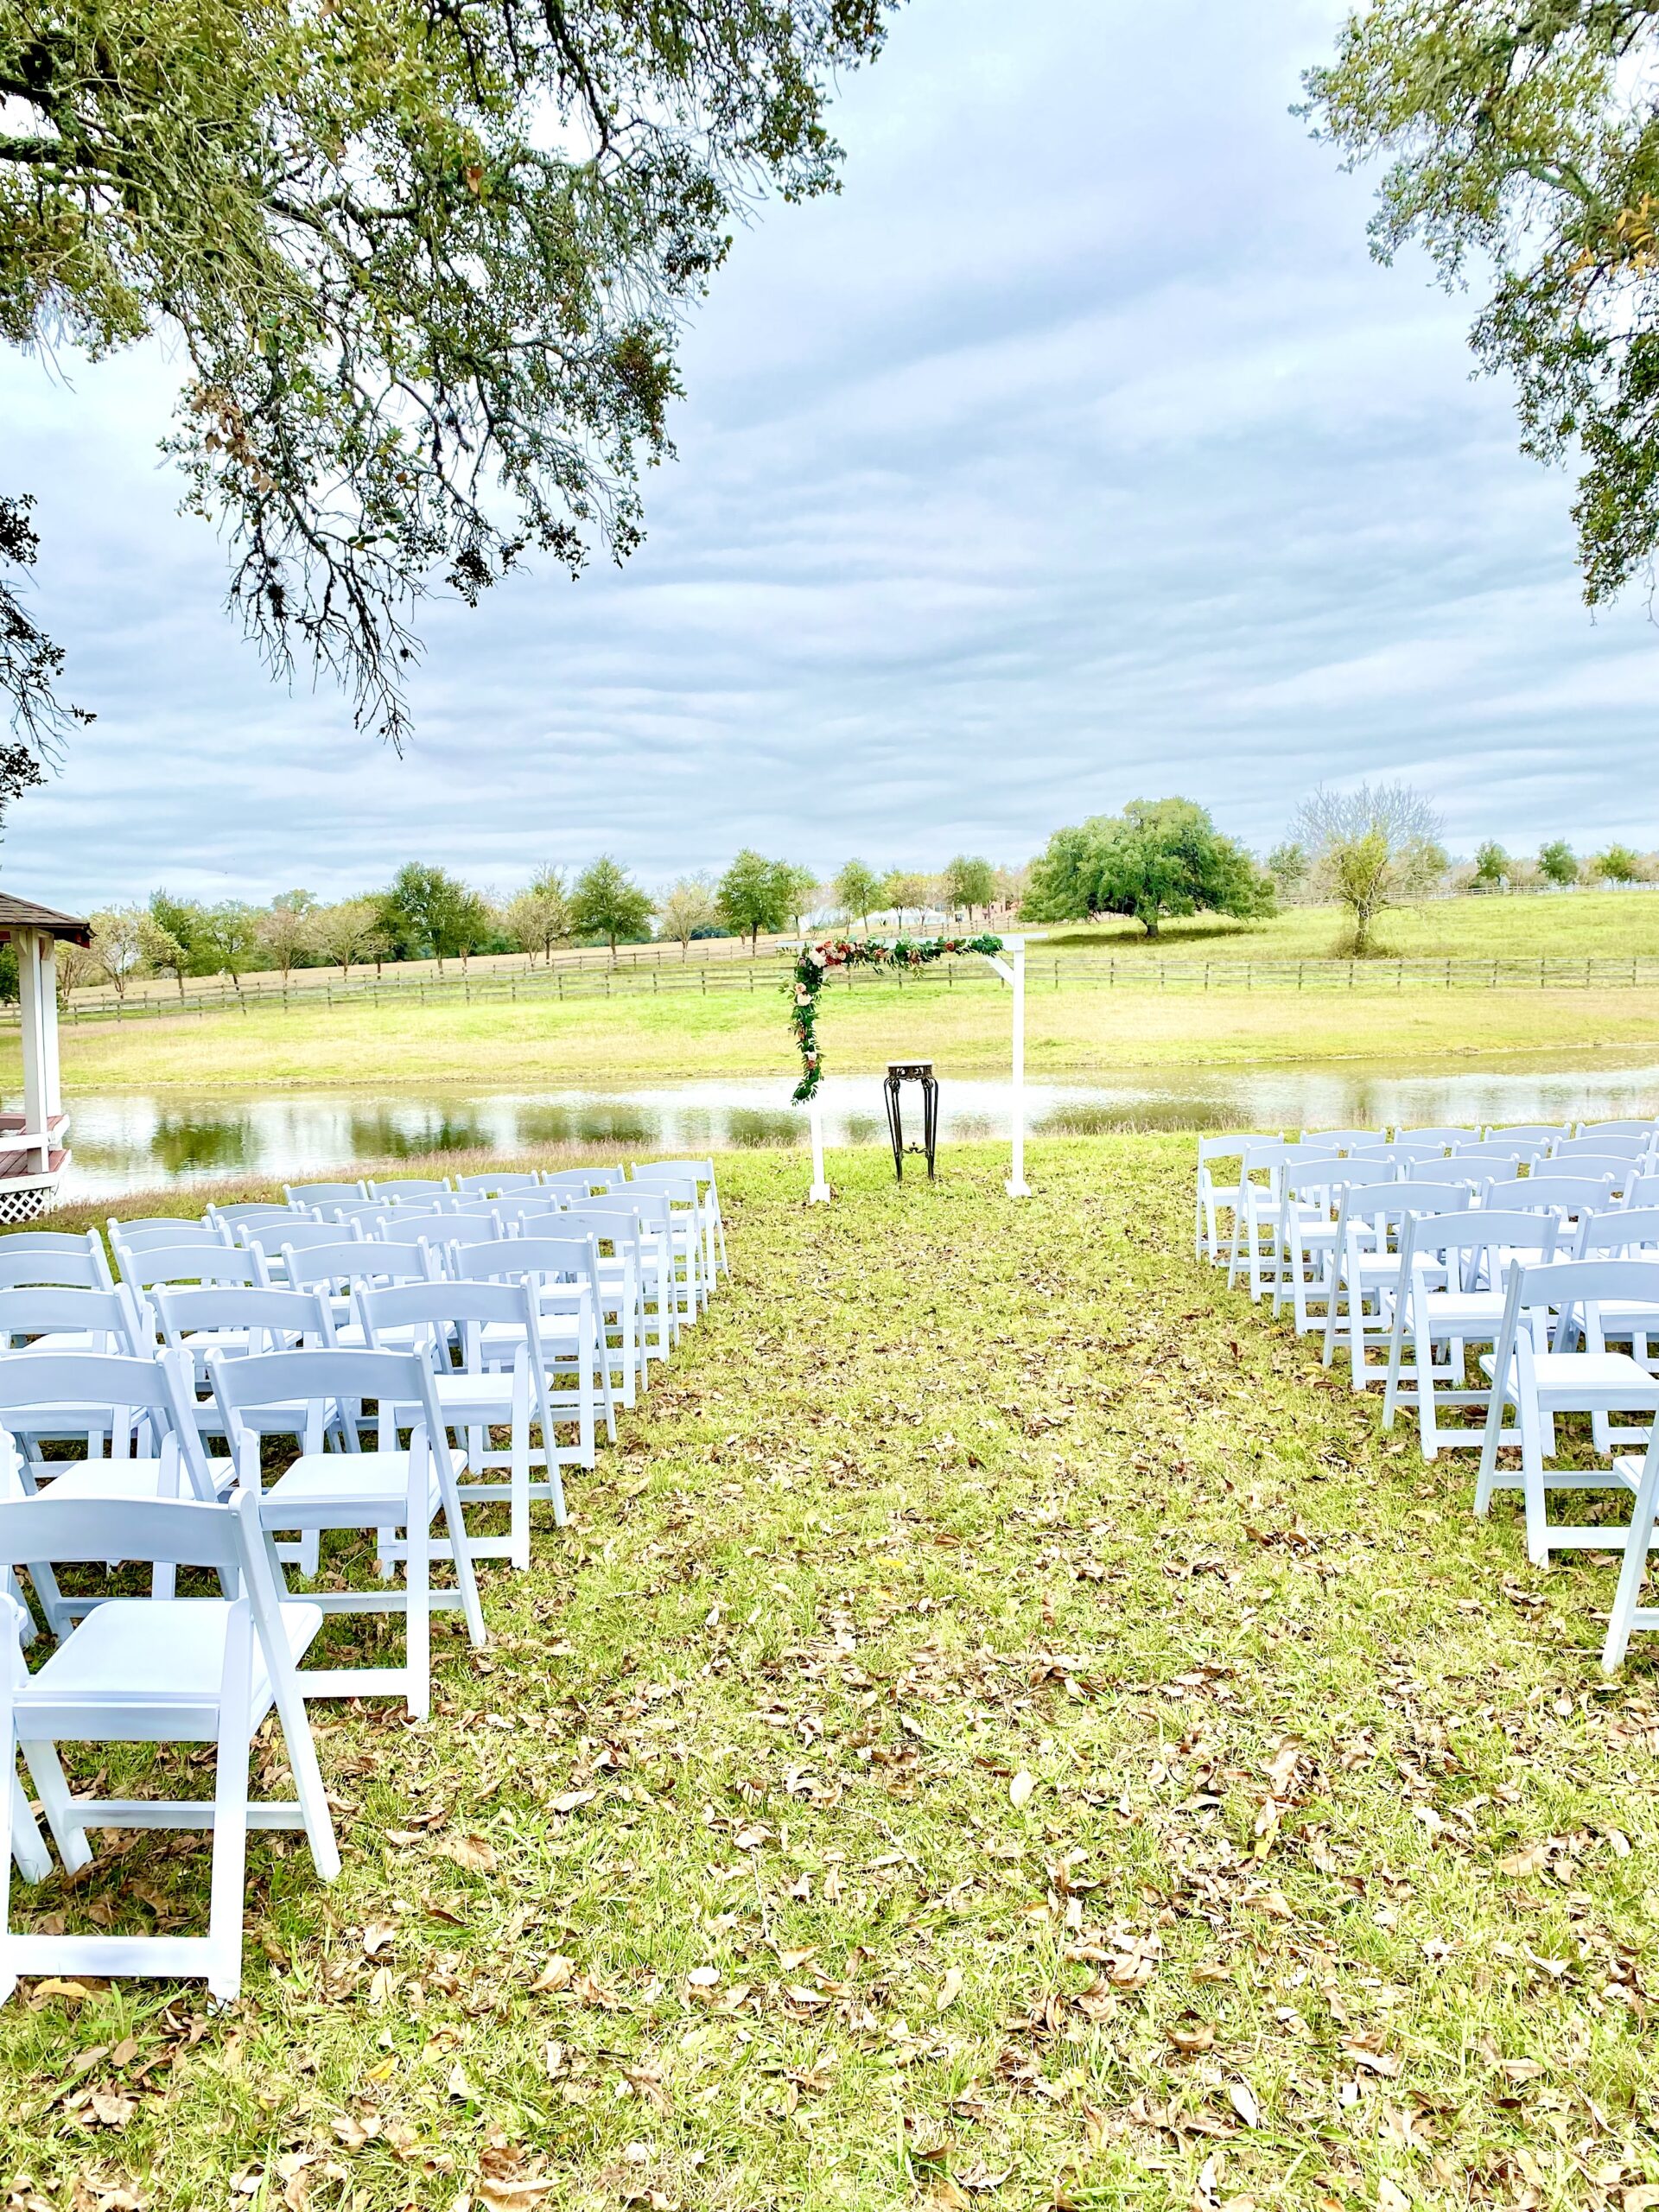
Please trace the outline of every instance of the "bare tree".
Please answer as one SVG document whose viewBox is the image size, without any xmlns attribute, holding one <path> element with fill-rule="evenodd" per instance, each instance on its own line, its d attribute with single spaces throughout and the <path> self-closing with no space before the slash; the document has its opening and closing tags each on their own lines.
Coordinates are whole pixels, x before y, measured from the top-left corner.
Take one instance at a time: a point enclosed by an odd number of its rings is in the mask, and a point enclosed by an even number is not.
<svg viewBox="0 0 1659 2212">
<path fill-rule="evenodd" d="M 1313 894 L 1345 907 L 1351 919 L 1348 949 L 1358 958 L 1373 950 L 1373 928 L 1382 912 L 1423 899 L 1443 877 L 1450 863 L 1442 842 L 1443 820 L 1427 796 L 1408 785 L 1395 782 L 1338 791 L 1321 786 L 1301 805 L 1293 835 L 1308 857 L 1308 881 Z"/>
<path fill-rule="evenodd" d="M 678 880 L 662 897 L 656 912 L 663 936 L 681 943 L 683 960 L 688 957 L 689 944 L 698 931 L 714 927 L 718 922 L 718 909 L 712 887 L 702 877 L 696 875 Z"/>
<path fill-rule="evenodd" d="M 95 967 L 112 987 L 118 1000 L 124 999 L 128 982 L 141 970 L 144 952 L 142 911 L 130 907 L 102 911 L 92 915 L 92 954 Z"/>
</svg>

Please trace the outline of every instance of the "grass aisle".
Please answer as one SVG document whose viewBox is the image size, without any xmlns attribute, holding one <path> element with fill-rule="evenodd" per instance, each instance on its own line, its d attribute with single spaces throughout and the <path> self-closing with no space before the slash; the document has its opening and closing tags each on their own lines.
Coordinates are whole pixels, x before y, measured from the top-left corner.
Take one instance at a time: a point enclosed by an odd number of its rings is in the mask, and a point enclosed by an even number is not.
<svg viewBox="0 0 1659 2212">
<path fill-rule="evenodd" d="M 846 1156 L 843 1202 L 809 1215 L 796 1158 L 730 1163 L 734 1281 L 596 1476 L 573 1484 L 574 1525 L 540 1533 L 531 1575 L 488 1571 L 493 1647 L 476 1661 L 440 1631 L 441 1707 L 429 1725 L 320 1708 L 347 1866 L 333 1892 L 315 1886 L 296 1847 L 251 1843 L 248 1984 L 227 2017 L 157 1987 L 42 1994 L 0 2015 L 0 2126 L 13 2206 L 566 2207 L 1199 2206 L 1649 2206 L 1659 2172 L 1649 2012 L 1659 1829 L 1651 1656 L 1604 1688 L 1592 1662 L 1610 1570 L 1526 1568 L 1513 1507 L 1477 1527 L 1462 1460 L 1431 1468 L 1188 1258 L 1189 1140 L 1119 1140 L 1035 1148 L 1036 1201 L 1009 1207 L 989 1148 L 952 1151 L 942 1184 L 894 1191 L 876 1153 Z M 96 1925 L 196 1909 L 206 1895 L 200 1843 L 149 1840 L 31 1909 Z"/>
</svg>

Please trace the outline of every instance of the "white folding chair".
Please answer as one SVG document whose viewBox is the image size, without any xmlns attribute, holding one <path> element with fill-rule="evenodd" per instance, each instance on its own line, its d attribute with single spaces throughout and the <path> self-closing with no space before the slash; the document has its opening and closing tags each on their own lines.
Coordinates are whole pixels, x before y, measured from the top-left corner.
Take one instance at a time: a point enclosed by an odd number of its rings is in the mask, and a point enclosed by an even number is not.
<svg viewBox="0 0 1659 2212">
<path fill-rule="evenodd" d="M 695 1203 L 704 1227 L 702 1264 L 706 1284 L 712 1290 L 720 1274 L 729 1274 L 728 1252 L 714 1161 L 711 1158 L 634 1164 L 631 1179 L 637 1184 L 671 1187 L 688 1176 L 695 1184 Z"/>
<path fill-rule="evenodd" d="M 1535 1172 L 1523 1178 L 1494 1181 L 1486 1187 L 1483 1201 L 1485 1206 L 1500 1211 L 1554 1211 L 1564 1219 L 1576 1221 L 1586 1215 L 1607 1211 L 1611 1203 L 1611 1177 L 1591 1178 Z"/>
<path fill-rule="evenodd" d="M 385 1331 L 425 1335 L 416 1346 L 431 1370 L 434 1402 L 448 1428 L 464 1440 L 466 1477 L 457 1478 L 458 1497 L 467 1505 L 506 1503 L 510 1532 L 505 1536 L 468 1535 L 474 1558 L 506 1558 L 518 1570 L 531 1564 L 530 1506 L 534 1498 L 551 1503 L 557 1526 L 567 1520 L 560 1463 L 594 1464 L 594 1403 L 591 1381 L 585 1392 L 559 1394 L 575 1403 L 558 1405 L 549 1389 L 539 1312 L 532 1285 L 523 1279 L 495 1281 L 450 1281 L 359 1289 L 356 1301 L 367 1343 L 378 1350 Z M 558 1446 L 556 1425 L 561 1419 L 577 1425 L 578 1443 L 566 1452 Z M 490 1444 L 489 1431 L 499 1426 L 509 1429 L 509 1448 L 500 1452 Z M 449 1357 L 452 1339 L 461 1345 L 460 1366 Z M 541 1450 L 531 1447 L 532 1424 L 541 1431 Z M 505 1468 L 505 1483 L 489 1471 Z"/>
<path fill-rule="evenodd" d="M 1561 1139 L 1551 1147 L 1549 1157 L 1552 1163 L 1573 1161 L 1583 1159 L 1611 1158 L 1630 1162 L 1640 1160 L 1651 1149 L 1653 1139 L 1651 1131 L 1641 1134 L 1605 1130 Z M 1565 1172 L 1577 1172 L 1569 1166 Z"/>
<path fill-rule="evenodd" d="M 1287 1147 L 1280 1168 L 1281 1249 L 1273 1279 L 1272 1311 L 1276 1319 L 1287 1302 L 1298 1335 L 1323 1325 L 1332 1280 L 1341 1192 L 1348 1184 L 1370 1180 L 1363 1163 L 1325 1151 L 1320 1140 Z M 1310 1309 L 1315 1303 L 1320 1309 L 1316 1318 Z"/>
<path fill-rule="evenodd" d="M 684 1287 L 677 1266 L 671 1207 L 667 1195 L 636 1185 L 589 1197 L 580 1208 L 582 1220 L 596 1224 L 622 1220 L 633 1225 L 633 1255 L 639 1286 L 639 1341 L 649 1355 L 665 1360 L 678 1344 L 686 1309 Z"/>
<path fill-rule="evenodd" d="M 360 1328 L 353 1312 L 353 1294 L 359 1284 L 382 1285 L 402 1281 L 430 1280 L 434 1264 L 433 1249 L 423 1243 L 414 1247 L 363 1238 L 343 1237 L 336 1242 L 301 1249 L 285 1245 L 282 1255 L 284 1277 L 292 1287 L 315 1292 L 329 1305 L 337 1344 L 343 1348 L 362 1348 Z"/>
<path fill-rule="evenodd" d="M 34 1351 L 110 1351 L 143 1357 L 153 1348 L 153 1334 L 125 1283 L 109 1290 L 35 1287 L 0 1290 L 0 1351 L 8 1353 L 24 1345 Z"/>
<path fill-rule="evenodd" d="M 455 1187 L 460 1193 L 474 1198 L 489 1198 L 504 1194 L 531 1191 L 538 1186 L 540 1178 L 534 1172 L 488 1172 L 462 1175 L 456 1178 Z"/>
<path fill-rule="evenodd" d="M 269 1281 L 262 1252 L 253 1246 L 238 1248 L 204 1240 L 182 1245 L 157 1245 L 137 1250 L 118 1246 L 118 1257 L 124 1280 L 142 1300 L 155 1287 L 172 1285 L 262 1286 Z"/>
<path fill-rule="evenodd" d="M 1610 1675 L 1623 1664 L 1632 1632 L 1659 1630 L 1659 1608 L 1640 1605 L 1652 1549 L 1659 1537 L 1655 1518 L 1659 1516 L 1659 1423 L 1656 1421 L 1644 1454 L 1621 1456 L 1614 1461 L 1615 1474 L 1634 1491 L 1631 1515 L 1624 1541 L 1619 1574 L 1601 1654 L 1602 1670 Z"/>
<path fill-rule="evenodd" d="M 615 1440 L 614 1397 L 608 1347 L 603 1342 L 600 1320 L 601 1297 L 595 1247 L 591 1236 L 558 1236 L 454 1243 L 446 1249 L 451 1271 L 457 1281 L 528 1280 L 538 1306 L 540 1344 L 547 1371 L 595 1392 L 596 1409 L 603 1412 L 608 1440 Z M 512 1350 L 514 1334 L 488 1325 L 480 1332 L 486 1359 Z"/>
<path fill-rule="evenodd" d="M 437 1196 L 451 1195 L 451 1187 L 447 1178 L 410 1178 L 372 1179 L 368 1185 L 370 1196 L 377 1200 L 392 1198 L 401 1204 L 407 1202 L 424 1203 Z"/>
<path fill-rule="evenodd" d="M 580 1197 L 621 1186 L 628 1179 L 622 1166 L 607 1167 L 594 1166 L 565 1170 L 543 1172 L 539 1179 L 543 1187 L 576 1194 Z"/>
<path fill-rule="evenodd" d="M 72 1237 L 48 1232 L 22 1232 L 0 1236 L 0 1290 L 18 1287 L 70 1287 L 104 1290 L 114 1287 L 114 1278 L 105 1249 L 96 1232 L 89 1231 L 85 1237 Z"/>
<path fill-rule="evenodd" d="M 1531 1168 L 1548 1157 L 1549 1147 L 1546 1141 L 1535 1138 L 1517 1138 L 1480 1140 L 1458 1143 L 1452 1149 L 1452 1157 L 1462 1163 L 1484 1165 L 1487 1173 L 1497 1176 L 1518 1177 L 1522 1165 Z"/>
<path fill-rule="evenodd" d="M 10 1923 L 11 1827 L 19 1792 L 9 1787 L 0 1802 L 0 2002 L 24 1974 L 201 1976 L 221 2001 L 236 1996 L 240 1982 L 247 1828 L 304 1829 L 318 1875 L 332 1881 L 341 1864 L 295 1667 L 322 1624 L 316 1605 L 279 1602 L 253 1494 L 243 1492 L 232 1504 L 47 1497 L 0 1503 L 0 1567 L 11 1567 L 41 1554 L 88 1564 L 117 1551 L 173 1568 L 188 1565 L 218 1572 L 223 1599 L 111 1599 L 98 1607 L 31 1675 L 13 1634 L 0 1631 L 0 1751 L 11 1783 L 21 1749 L 67 1872 L 89 1864 L 88 1829 L 207 1829 L 212 1836 L 213 1864 L 207 1936 L 12 1933 Z M 73 1793 L 56 1749 L 63 1742 L 213 1744 L 218 1750 L 212 1800 L 107 1799 Z M 274 1705 L 296 1793 L 293 1800 L 250 1800 L 249 1771 L 254 1734 Z"/>
<path fill-rule="evenodd" d="M 1616 1549 L 1619 1535 L 1604 1525 L 1550 1523 L 1548 1500 L 1551 1491 L 1606 1491 L 1623 1481 L 1612 1468 L 1571 1469 L 1545 1465 L 1555 1451 L 1554 1420 L 1562 1414 L 1646 1415 L 1645 1427 L 1632 1433 L 1646 1443 L 1659 1402 L 1659 1380 L 1627 1355 L 1606 1351 L 1598 1310 L 1604 1300 L 1635 1301 L 1647 1307 L 1659 1306 L 1659 1262 L 1623 1260 L 1555 1261 L 1539 1266 L 1511 1266 L 1505 1306 L 1494 1353 L 1481 1362 L 1493 1380 L 1476 1494 L 1476 1513 L 1484 1517 L 1495 1490 L 1519 1488 L 1523 1491 L 1529 1557 L 1545 1567 L 1553 1550 L 1580 1548 Z M 1522 1465 L 1518 1477 L 1499 1472 L 1497 1452 L 1504 1444 L 1519 1444 Z M 1577 1326 L 1582 1348 L 1567 1349 L 1567 1332 Z M 1548 1330 L 1551 1313 L 1560 1317 L 1553 1342 Z M 1509 1408 L 1516 1411 L 1513 1425 L 1503 1427 Z"/>
<path fill-rule="evenodd" d="M 257 1491 L 260 1481 L 259 1435 L 243 1415 L 257 1408 L 309 1402 L 322 1425 L 335 1418 L 336 1409 L 377 1403 L 376 1449 L 336 1453 L 305 1450 L 260 1496 L 261 1524 L 269 1534 L 373 1530 L 380 1540 L 383 1565 L 396 1554 L 404 1563 L 404 1587 L 368 1592 L 327 1590 L 309 1594 L 326 1613 L 401 1613 L 405 1623 L 405 1655 L 401 1666 L 308 1669 L 299 1678 L 306 1696 L 401 1696 L 412 1717 L 425 1718 L 430 1708 L 430 1611 L 459 1604 L 474 1649 L 487 1640 L 452 1458 L 426 1363 L 414 1351 L 328 1349 L 290 1351 L 235 1358 L 210 1353 L 208 1370 L 243 1484 Z M 453 1560 L 456 1592 L 433 1591 L 429 1570 L 434 1555 Z M 413 1408 L 416 1414 L 407 1450 L 398 1446 L 399 1410 Z M 432 1524 L 442 1516 L 446 1535 L 435 1545 Z"/>
<path fill-rule="evenodd" d="M 188 1375 L 178 1355 L 138 1357 L 118 1354 L 24 1351 L 0 1358 L 0 1426 L 24 1453 L 18 1465 L 25 1491 L 35 1495 L 119 1503 L 181 1497 L 212 1502 L 217 1496 L 216 1480 L 192 1420 Z M 66 1635 L 76 1617 L 108 1600 L 94 1594 L 64 1594 L 57 1582 L 51 1554 L 41 1554 L 30 1565 L 35 1592 L 54 1636 Z M 29 1440 L 85 1434 L 88 1446 L 80 1458 L 37 1459 L 26 1455 Z M 106 1435 L 125 1448 L 106 1455 L 90 1447 Z M 112 1548 L 99 1555 L 109 1563 L 124 1556 Z"/>
<path fill-rule="evenodd" d="M 1326 1294 L 1322 1364 L 1332 1367 L 1340 1342 L 1346 1340 L 1354 1389 L 1363 1389 L 1370 1379 L 1366 1350 L 1382 1342 L 1390 1310 L 1385 1294 L 1397 1285 L 1400 1257 L 1396 1234 L 1410 1207 L 1403 1184 L 1386 1173 L 1374 1180 L 1350 1179 L 1339 1185 L 1331 1276 Z M 1416 1201 L 1423 1211 L 1433 1211 L 1433 1193 L 1426 1186 Z M 1373 1164 L 1368 1155 L 1357 1155 L 1352 1163 L 1357 1172 Z"/>
<path fill-rule="evenodd" d="M 348 1204 L 367 1197 L 366 1185 L 360 1180 L 326 1181 L 284 1187 L 284 1197 L 289 1205 L 313 1208 L 327 1205 Z"/>
<path fill-rule="evenodd" d="M 1480 1446 L 1491 1387 L 1471 1387 L 1465 1362 L 1470 1344 L 1494 1344 L 1503 1324 L 1509 1268 L 1516 1259 L 1540 1265 L 1554 1256 L 1559 1223 L 1552 1212 L 1480 1211 L 1411 1217 L 1403 1229 L 1401 1262 L 1402 1288 L 1395 1301 L 1382 1413 L 1383 1429 L 1391 1429 L 1399 1406 L 1416 1406 L 1422 1454 L 1432 1460 L 1444 1446 Z M 1481 1408 L 1481 1426 L 1469 1428 L 1440 1419 L 1446 1410 L 1468 1407 Z M 1412 1359 L 1404 1358 L 1408 1338 Z"/>
<path fill-rule="evenodd" d="M 630 1409 L 636 1404 L 638 1392 L 649 1388 L 649 1363 L 654 1349 L 658 1357 L 667 1357 L 667 1315 L 660 1300 L 648 1309 L 645 1295 L 646 1273 L 661 1274 L 655 1255 L 647 1262 L 645 1229 L 638 1211 L 618 1205 L 607 1210 L 592 1201 L 572 1206 L 552 1217 L 543 1234 L 593 1237 L 594 1245 L 601 1332 L 608 1347 L 614 1329 L 614 1354 L 621 1373 L 620 1402 Z M 654 1339 L 649 1317 L 656 1314 L 657 1326 Z M 524 1234 L 539 1233 L 525 1223 Z"/>
<path fill-rule="evenodd" d="M 1548 1145 L 1569 1133 L 1563 1124 L 1542 1124 L 1488 1125 L 1483 1133 L 1486 1141 L 1535 1141 Z"/>
<path fill-rule="evenodd" d="M 1472 1128 L 1458 1125 L 1448 1126 L 1398 1127 L 1391 1132 L 1393 1141 L 1401 1143 L 1430 1143 L 1450 1148 L 1478 1139 L 1479 1132 Z"/>
</svg>

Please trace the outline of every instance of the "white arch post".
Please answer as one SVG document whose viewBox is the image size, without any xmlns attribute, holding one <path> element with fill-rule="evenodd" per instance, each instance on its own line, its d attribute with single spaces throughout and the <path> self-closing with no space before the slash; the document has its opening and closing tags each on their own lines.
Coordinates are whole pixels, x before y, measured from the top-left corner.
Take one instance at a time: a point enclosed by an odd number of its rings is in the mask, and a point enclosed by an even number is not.
<svg viewBox="0 0 1659 2212">
<path fill-rule="evenodd" d="M 1023 1198 L 1032 1194 L 1025 1175 L 1025 969 L 1027 944 L 1033 940 L 1023 937 L 1002 938 L 1002 955 L 981 955 L 1012 993 L 1010 1172 L 1003 1185 L 1010 1198 Z M 816 1095 L 809 1104 L 812 1172 L 808 1203 L 829 1203 L 833 1196 L 825 1174 L 822 1108 Z"/>
</svg>

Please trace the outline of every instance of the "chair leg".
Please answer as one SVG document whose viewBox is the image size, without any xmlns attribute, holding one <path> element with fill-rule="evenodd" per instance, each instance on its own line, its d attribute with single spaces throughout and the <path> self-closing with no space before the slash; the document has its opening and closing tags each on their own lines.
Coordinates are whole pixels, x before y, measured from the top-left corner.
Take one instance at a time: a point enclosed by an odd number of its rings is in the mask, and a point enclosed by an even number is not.
<svg viewBox="0 0 1659 2212">
<path fill-rule="evenodd" d="M 235 1999 L 240 1988 L 245 1893 L 248 1787 L 251 1742 L 251 1620 L 245 1598 L 231 1605 L 227 1623 L 220 1700 L 215 1785 L 208 1942 L 211 1959 L 207 1979 L 210 1993 L 223 2003 Z"/>
<path fill-rule="evenodd" d="M 272 1684 L 273 1700 L 283 1732 L 285 1752 L 292 1775 L 315 1871 L 321 1880 L 331 1883 L 340 1872 L 341 1862 L 327 1798 L 306 1711 L 302 1689 L 294 1681 L 281 1675 Z"/>
<path fill-rule="evenodd" d="M 1528 1555 L 1532 1564 L 1541 1568 L 1548 1565 L 1548 1509 L 1543 1477 L 1544 1448 L 1539 1410 L 1535 1400 L 1528 1393 L 1517 1408 L 1521 1437 L 1523 1496 Z"/>
<path fill-rule="evenodd" d="M 478 1592 L 475 1573 L 452 1465 L 446 1452 L 438 1465 L 440 1497 L 463 1614 L 472 1646 L 481 1649 L 488 1640 Z M 418 1533 L 423 1587 L 422 1604 L 423 1613 L 429 1611 L 429 1567 L 430 1529 L 428 1522 Z M 429 1619 L 423 1624 L 427 1656 L 423 1663 L 425 1691 L 429 1705 Z M 412 1571 L 416 1550 L 416 1530 L 410 1529 L 410 1567 Z M 409 1597 L 412 1618 L 413 1591 Z"/>
<path fill-rule="evenodd" d="M 1503 1416 L 1509 1400 L 1506 1379 L 1498 1371 L 1498 1350 L 1495 1350 L 1487 1417 L 1484 1431 L 1474 1506 L 1477 1517 L 1486 1517 L 1497 1481 L 1497 1460 Z"/>
<path fill-rule="evenodd" d="M 531 1565 L 530 1493 L 530 1412 L 528 1374 L 522 1368 L 515 1377 L 510 1448 L 510 1489 L 511 1565 L 518 1571 L 527 1571 Z M 549 1446 L 550 1467 L 550 1440 L 543 1440 Z"/>
<path fill-rule="evenodd" d="M 1659 1452 L 1650 1449 L 1646 1456 L 1636 1493 L 1617 1589 L 1600 1661 L 1604 1674 L 1616 1673 L 1625 1656 L 1648 1568 L 1649 1548 L 1653 1537 L 1656 1512 L 1659 1512 Z"/>
<path fill-rule="evenodd" d="M 8 1868 L 14 1858 L 20 1872 L 31 1882 L 44 1880 L 52 1869 L 50 1852 L 30 1809 L 15 1765 L 16 1746 L 13 1742 L 7 1804 L 0 1808 L 0 1865 Z"/>
<path fill-rule="evenodd" d="M 24 1740 L 20 1745 L 66 1873 L 75 1873 L 91 1863 L 92 1853 L 86 1831 L 75 1812 L 71 1791 L 54 1745 L 49 1742 Z"/>
<path fill-rule="evenodd" d="M 419 1503 L 411 1508 L 404 1557 L 406 1706 L 410 1718 L 423 1720 L 430 1715 L 430 1527 Z M 457 1508 L 448 1523 L 458 1578 L 470 1566 L 463 1523 Z"/>
</svg>

